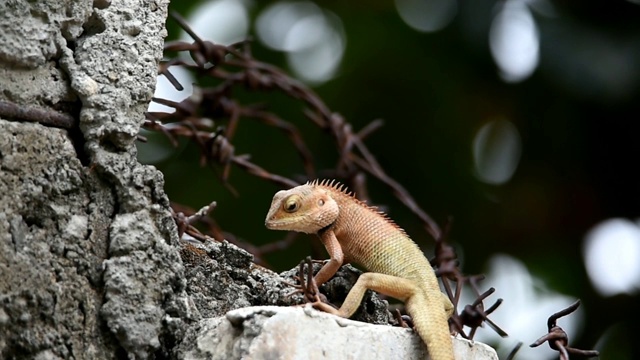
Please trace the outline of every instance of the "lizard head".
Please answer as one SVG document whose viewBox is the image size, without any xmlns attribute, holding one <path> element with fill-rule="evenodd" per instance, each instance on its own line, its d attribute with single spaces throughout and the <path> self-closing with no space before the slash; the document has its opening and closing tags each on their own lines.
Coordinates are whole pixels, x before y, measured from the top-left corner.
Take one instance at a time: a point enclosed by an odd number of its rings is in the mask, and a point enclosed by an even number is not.
<svg viewBox="0 0 640 360">
<path fill-rule="evenodd" d="M 294 231 L 306 233 L 316 233 L 321 229 L 333 223 L 337 218 L 339 211 L 338 205 L 330 195 L 328 191 L 312 184 L 304 184 L 288 190 L 284 190 L 280 191 L 275 194 L 265 221 L 265 225 L 268 229 Z"/>
</svg>

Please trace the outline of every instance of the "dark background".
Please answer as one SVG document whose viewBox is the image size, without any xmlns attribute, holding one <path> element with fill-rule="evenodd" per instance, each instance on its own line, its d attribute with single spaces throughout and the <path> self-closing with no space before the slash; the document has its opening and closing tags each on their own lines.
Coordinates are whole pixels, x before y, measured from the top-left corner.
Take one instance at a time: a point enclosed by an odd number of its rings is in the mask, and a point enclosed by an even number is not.
<svg viewBox="0 0 640 360">
<path fill-rule="evenodd" d="M 317 4 L 340 17 L 348 43 L 336 77 L 314 89 L 332 110 L 340 113 L 358 130 L 374 119 L 383 118 L 386 125 L 365 141 L 389 175 L 400 181 L 430 215 L 443 225 L 448 216 L 454 217 L 451 239 L 463 255 L 463 271 L 470 274 L 486 272 L 487 261 L 498 252 L 522 260 L 531 273 L 556 292 L 582 301 L 583 318 L 580 333 L 569 337 L 573 346 L 591 349 L 597 345 L 604 359 L 640 358 L 640 354 L 631 337 L 638 327 L 632 320 L 638 317 L 638 294 L 603 297 L 594 290 L 587 276 L 582 257 L 582 242 L 589 229 L 603 220 L 618 217 L 636 220 L 640 217 L 638 162 L 640 126 L 640 6 L 628 1 L 552 1 L 556 16 L 550 17 L 533 12 L 540 38 L 540 62 L 533 75 L 518 84 L 502 81 L 489 48 L 489 29 L 499 1 L 479 0 L 459 2 L 458 14 L 446 28 L 434 33 L 419 33 L 405 24 L 390 1 L 324 1 Z M 258 245 L 281 239 L 285 234 L 266 230 L 262 222 L 277 187 L 234 168 L 230 179 L 240 195 L 235 197 L 222 187 L 210 168 L 199 168 L 197 148 L 188 145 L 168 159 L 156 164 L 166 175 L 166 188 L 171 200 L 198 208 L 215 199 L 219 204 L 213 215 L 222 227 L 242 240 Z M 497 118 L 509 119 L 516 127 L 522 140 L 522 155 L 512 179 L 503 185 L 484 184 L 473 174 L 472 139 L 481 126 Z M 244 119 L 234 141 L 237 153 L 252 153 L 252 161 L 273 172 L 290 178 L 304 172 L 289 141 L 278 131 Z M 338 157 L 331 138 L 303 117 L 300 104 L 268 95 L 264 97 L 280 115 L 300 128 L 320 167 L 331 168 Z M 396 200 L 384 186 L 370 178 L 370 194 L 374 202 L 385 205 L 391 217 L 404 227 L 429 255 L 434 241 L 426 234 L 415 217 Z M 302 237 L 289 250 L 266 257 L 275 271 L 293 268 L 311 249 L 306 237 Z M 283 53 L 266 49 L 257 40 L 252 46 L 255 57 L 288 70 Z M 187 17 L 197 3 L 172 2 L 171 7 Z M 605 81 L 611 71 L 629 84 L 623 91 Z M 270 2 L 257 2 L 249 9 L 253 20 Z M 174 21 L 168 20 L 169 39 L 180 32 Z M 613 56 L 622 60 L 623 68 L 607 60 Z M 527 345 L 543 333 L 521 340 Z"/>
</svg>

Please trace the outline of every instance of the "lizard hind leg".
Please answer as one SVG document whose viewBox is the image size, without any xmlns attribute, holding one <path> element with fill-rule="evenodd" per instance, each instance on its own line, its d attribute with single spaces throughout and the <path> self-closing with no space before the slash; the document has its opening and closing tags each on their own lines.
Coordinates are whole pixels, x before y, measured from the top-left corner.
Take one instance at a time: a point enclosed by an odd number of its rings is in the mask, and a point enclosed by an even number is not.
<svg viewBox="0 0 640 360">
<path fill-rule="evenodd" d="M 447 309 L 446 302 L 443 307 L 443 296 L 431 296 L 419 287 L 415 281 L 384 274 L 368 272 L 361 275 L 349 293 L 340 309 L 334 309 L 330 305 L 318 302 L 313 304 L 314 308 L 336 315 L 347 318 L 351 316 L 359 307 L 366 290 L 370 289 L 398 299 L 406 303 L 407 312 L 411 315 L 416 330 L 427 346 L 431 359 L 436 360 L 453 360 L 453 347 L 449 331 L 446 313 Z"/>
<path fill-rule="evenodd" d="M 368 272 L 361 275 L 353 287 L 348 294 L 340 309 L 335 309 L 329 305 L 319 302 L 313 304 L 314 308 L 339 316 L 346 318 L 351 317 L 356 311 L 360 305 L 365 292 L 369 289 L 395 298 L 404 301 L 412 297 L 417 293 L 421 291 L 414 281 L 394 276 L 370 272 Z"/>
</svg>

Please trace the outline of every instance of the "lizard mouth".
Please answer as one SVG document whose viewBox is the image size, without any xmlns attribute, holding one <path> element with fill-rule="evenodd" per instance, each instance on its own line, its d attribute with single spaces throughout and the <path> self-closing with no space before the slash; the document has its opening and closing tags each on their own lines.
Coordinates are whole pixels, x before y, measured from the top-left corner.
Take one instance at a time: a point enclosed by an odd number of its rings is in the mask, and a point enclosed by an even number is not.
<svg viewBox="0 0 640 360">
<path fill-rule="evenodd" d="M 273 230 L 295 231 L 299 232 L 308 233 L 314 233 L 318 229 L 302 227 L 301 228 L 299 220 L 294 218 L 280 219 L 273 219 L 267 218 L 265 221 L 265 225 L 268 229 Z"/>
<path fill-rule="evenodd" d="M 275 230 L 288 230 L 287 226 L 290 222 L 290 221 L 279 219 L 281 220 L 276 220 L 267 218 L 265 221 L 265 225 L 268 229 Z"/>
<path fill-rule="evenodd" d="M 280 228 L 286 221 L 274 219 L 274 217 L 272 214 L 268 214 L 268 215 L 265 220 L 265 226 L 269 229 L 276 230 L 280 229 Z"/>
</svg>

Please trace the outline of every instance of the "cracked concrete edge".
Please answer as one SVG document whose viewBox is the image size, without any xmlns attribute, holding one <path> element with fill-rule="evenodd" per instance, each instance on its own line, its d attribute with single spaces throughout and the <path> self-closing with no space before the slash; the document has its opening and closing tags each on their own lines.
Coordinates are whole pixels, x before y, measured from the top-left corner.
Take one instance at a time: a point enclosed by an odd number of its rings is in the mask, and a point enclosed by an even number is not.
<svg viewBox="0 0 640 360">
<path fill-rule="evenodd" d="M 83 140 L 74 148 L 66 131 L 25 123 L 0 121 L 0 195 L 3 206 L 0 213 L 0 248 L 0 358 L 112 358 L 125 355 L 142 359 L 168 355 L 169 348 L 194 313 L 185 291 L 184 271 L 178 252 L 176 231 L 164 192 L 162 175 L 152 167 L 137 163 L 135 141 L 156 81 L 157 64 L 162 54 L 168 1 L 96 1 L 49 0 L 34 2 L 22 1 L 0 2 L 3 18 L 0 22 L 0 100 L 52 109 L 78 107 Z M 89 166 L 83 166 L 78 159 L 84 156 Z"/>
<path fill-rule="evenodd" d="M 85 142 L 84 148 L 93 167 L 113 190 L 117 209 L 109 228 L 108 258 L 104 262 L 104 302 L 99 314 L 127 354 L 141 359 L 154 357 L 171 350 L 162 347 L 163 342 L 173 342 L 181 322 L 192 314 L 186 300 L 184 271 L 177 249 L 177 235 L 169 210 L 169 202 L 163 190 L 163 177 L 155 168 L 137 163 L 135 142 L 156 82 L 158 60 L 162 57 L 168 1 L 112 1 L 106 8 L 94 8 L 85 28 L 93 30 L 76 39 L 72 50 L 62 33 L 57 36 L 56 43 L 60 52 L 59 64 L 69 75 L 71 86 L 82 102 L 80 114 L 80 126 Z M 167 327 L 170 322 L 174 328 Z"/>
<path fill-rule="evenodd" d="M 282 359 L 388 359 L 392 358 L 405 359 L 428 359 L 426 348 L 418 336 L 412 330 L 396 327 L 369 324 L 342 318 L 315 310 L 308 305 L 304 307 L 259 306 L 237 309 L 229 312 L 223 317 L 201 319 L 199 327 L 193 327 L 186 333 L 185 342 L 189 346 L 183 346 L 177 353 L 177 358 L 194 360 L 203 359 L 263 359 L 267 358 Z M 454 337 L 454 354 L 456 359 L 485 360 L 498 360 L 497 354 L 494 349 L 484 344 Z"/>
</svg>

